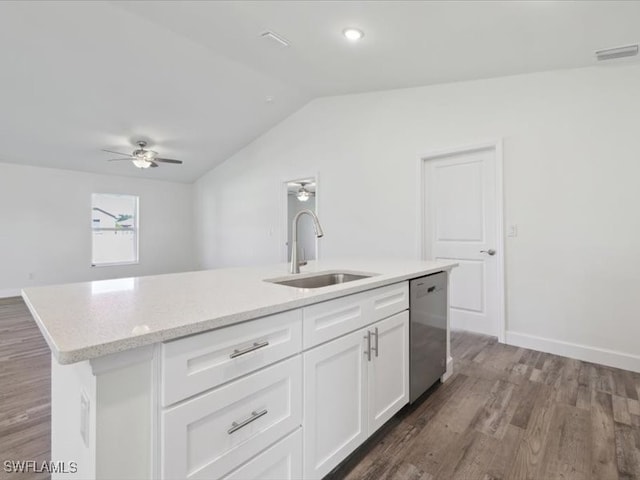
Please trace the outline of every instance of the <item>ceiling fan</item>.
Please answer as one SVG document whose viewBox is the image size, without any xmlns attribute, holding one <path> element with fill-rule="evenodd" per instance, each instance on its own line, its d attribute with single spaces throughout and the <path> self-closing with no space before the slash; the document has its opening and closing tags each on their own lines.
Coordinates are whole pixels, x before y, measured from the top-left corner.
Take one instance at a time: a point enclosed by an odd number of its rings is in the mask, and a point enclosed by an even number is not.
<svg viewBox="0 0 640 480">
<path fill-rule="evenodd" d="M 308 201 L 310 197 L 315 196 L 315 192 L 305 187 L 312 186 L 316 184 L 313 182 L 300 181 L 298 182 L 293 182 L 289 185 L 300 185 L 300 188 L 295 192 L 289 192 L 290 195 L 295 195 L 298 200 L 302 202 Z"/>
<path fill-rule="evenodd" d="M 139 147 L 129 154 L 104 149 L 101 151 L 121 155 L 128 158 L 121 158 L 111 159 L 107 161 L 121 161 L 126 160 L 131 161 L 137 167 L 143 169 L 151 167 L 159 167 L 158 163 L 178 164 L 182 164 L 183 162 L 179 160 L 158 157 L 158 153 L 152 150 L 144 148 L 147 146 L 147 142 L 142 140 L 135 143 Z"/>
</svg>

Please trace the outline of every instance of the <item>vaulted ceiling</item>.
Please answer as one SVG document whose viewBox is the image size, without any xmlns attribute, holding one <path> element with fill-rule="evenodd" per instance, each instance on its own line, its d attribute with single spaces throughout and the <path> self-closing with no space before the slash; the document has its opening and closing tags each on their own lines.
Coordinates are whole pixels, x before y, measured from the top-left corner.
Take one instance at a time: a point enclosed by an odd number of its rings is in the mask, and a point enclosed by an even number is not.
<svg viewBox="0 0 640 480">
<path fill-rule="evenodd" d="M 0 161 L 121 175 L 191 182 L 315 97 L 468 80 L 596 64 L 593 50 L 639 42 L 640 2 L 502 1 L 363 2 L 359 1 L 215 1 L 144 1 L 122 2 L 0 2 Z M 162 156 L 184 160 L 184 165 L 138 170 L 128 162 L 106 162 L 111 156 L 100 149 L 130 151 L 132 140 L 147 139 Z M 349 43 L 340 32 L 349 25 L 363 29 L 365 36 L 359 43 Z M 269 29 L 291 42 L 287 48 L 260 36 Z"/>
</svg>

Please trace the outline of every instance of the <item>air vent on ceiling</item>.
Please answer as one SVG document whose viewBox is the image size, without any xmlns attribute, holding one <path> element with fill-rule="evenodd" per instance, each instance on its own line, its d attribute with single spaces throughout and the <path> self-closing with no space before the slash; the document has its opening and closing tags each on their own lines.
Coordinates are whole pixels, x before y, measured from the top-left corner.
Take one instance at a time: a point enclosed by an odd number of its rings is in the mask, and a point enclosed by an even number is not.
<svg viewBox="0 0 640 480">
<path fill-rule="evenodd" d="M 280 46 L 283 47 L 287 47 L 290 45 L 288 41 L 286 39 L 272 31 L 267 31 L 263 33 L 262 32 L 261 37 L 270 41 L 271 42 L 276 43 Z"/>
<path fill-rule="evenodd" d="M 637 55 L 639 50 L 638 44 L 633 44 L 635 45 L 630 45 L 599 50 L 595 52 L 597 60 L 601 61 L 633 56 Z"/>
</svg>

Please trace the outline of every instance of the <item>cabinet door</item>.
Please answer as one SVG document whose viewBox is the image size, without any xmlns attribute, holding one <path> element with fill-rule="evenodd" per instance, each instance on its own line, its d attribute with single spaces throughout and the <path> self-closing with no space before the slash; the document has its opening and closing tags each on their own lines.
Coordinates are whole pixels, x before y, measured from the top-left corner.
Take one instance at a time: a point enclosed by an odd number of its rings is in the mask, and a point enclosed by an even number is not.
<svg viewBox="0 0 640 480">
<path fill-rule="evenodd" d="M 368 435 L 372 434 L 386 422 L 409 401 L 409 314 L 407 310 L 377 323 L 367 328 L 372 334 L 372 348 L 377 348 L 377 352 L 373 351 L 371 361 L 368 365 Z M 377 328 L 377 341 L 375 334 Z"/>
<path fill-rule="evenodd" d="M 334 468 L 367 438 L 367 422 L 366 405 L 367 379 L 366 372 L 367 366 L 365 330 L 359 330 L 309 351 L 303 355 L 304 385 L 303 443 L 304 475 L 305 480 L 322 478 Z"/>
</svg>

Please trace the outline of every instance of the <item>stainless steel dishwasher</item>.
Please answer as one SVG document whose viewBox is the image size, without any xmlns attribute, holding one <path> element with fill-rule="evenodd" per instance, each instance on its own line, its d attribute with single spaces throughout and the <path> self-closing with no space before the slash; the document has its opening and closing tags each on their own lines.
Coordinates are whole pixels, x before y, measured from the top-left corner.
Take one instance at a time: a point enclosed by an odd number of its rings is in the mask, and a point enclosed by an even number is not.
<svg viewBox="0 0 640 480">
<path fill-rule="evenodd" d="M 440 272 L 412 280 L 409 285 L 410 295 L 410 403 L 412 403 L 441 377 L 446 372 L 446 339 L 447 317 L 447 272 Z"/>
</svg>

